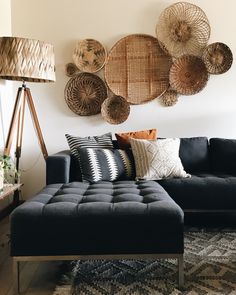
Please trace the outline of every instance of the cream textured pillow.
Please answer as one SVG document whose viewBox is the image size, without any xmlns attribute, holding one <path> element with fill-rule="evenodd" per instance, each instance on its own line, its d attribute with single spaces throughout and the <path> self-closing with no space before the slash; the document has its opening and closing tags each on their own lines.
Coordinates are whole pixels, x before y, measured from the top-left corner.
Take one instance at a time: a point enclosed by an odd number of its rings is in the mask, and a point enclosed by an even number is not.
<svg viewBox="0 0 236 295">
<path fill-rule="evenodd" d="M 179 156 L 180 139 L 176 138 L 172 138 L 155 140 L 151 140 L 135 139 L 131 138 L 130 141 L 132 150 L 134 157 L 136 169 L 136 179 L 155 180 L 170 177 L 190 177 L 190 175 L 185 172 Z"/>
</svg>

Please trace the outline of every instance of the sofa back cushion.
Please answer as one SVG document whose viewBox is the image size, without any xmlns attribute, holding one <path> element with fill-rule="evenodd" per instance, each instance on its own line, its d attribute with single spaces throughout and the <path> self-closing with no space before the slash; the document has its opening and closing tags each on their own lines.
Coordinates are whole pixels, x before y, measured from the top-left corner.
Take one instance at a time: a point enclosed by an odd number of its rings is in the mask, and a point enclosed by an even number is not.
<svg viewBox="0 0 236 295">
<path fill-rule="evenodd" d="M 181 138 L 181 140 L 179 154 L 181 160 L 184 168 L 187 173 L 193 173 L 206 172 L 210 170 L 209 149 L 208 137 L 193 137 L 191 138 Z"/>
<path fill-rule="evenodd" d="M 234 139 L 212 138 L 210 140 L 210 158 L 211 168 L 212 172 L 236 175 L 236 140 Z"/>
</svg>

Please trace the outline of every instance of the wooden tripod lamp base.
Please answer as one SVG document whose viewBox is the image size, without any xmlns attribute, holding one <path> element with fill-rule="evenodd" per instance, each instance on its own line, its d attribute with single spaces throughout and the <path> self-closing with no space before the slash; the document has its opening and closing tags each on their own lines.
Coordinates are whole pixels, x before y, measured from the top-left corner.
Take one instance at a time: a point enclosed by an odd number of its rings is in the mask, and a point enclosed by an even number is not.
<svg viewBox="0 0 236 295">
<path fill-rule="evenodd" d="M 27 102 L 33 123 L 39 143 L 41 150 L 45 160 L 48 156 L 47 150 L 44 141 L 37 116 L 36 110 L 33 101 L 30 89 L 26 87 L 26 83 L 23 83 L 22 87 L 19 87 L 18 90 L 15 102 L 9 130 L 5 146 L 4 152 L 5 156 L 10 154 L 12 144 L 15 131 L 17 128 L 16 149 L 15 155 L 16 157 L 16 166 L 17 172 L 19 169 L 19 160 L 21 156 L 22 138 L 23 136 L 24 122 L 25 106 Z"/>
</svg>

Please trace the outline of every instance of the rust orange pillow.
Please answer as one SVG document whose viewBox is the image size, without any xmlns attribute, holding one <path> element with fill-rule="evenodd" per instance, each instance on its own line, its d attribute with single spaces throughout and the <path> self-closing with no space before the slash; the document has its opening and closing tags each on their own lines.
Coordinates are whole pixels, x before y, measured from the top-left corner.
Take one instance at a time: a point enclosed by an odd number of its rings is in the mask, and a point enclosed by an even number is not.
<svg viewBox="0 0 236 295">
<path fill-rule="evenodd" d="M 157 138 L 157 129 L 152 129 L 148 130 L 136 131 L 125 133 L 115 133 L 116 138 L 120 149 L 125 149 L 130 148 L 130 138 L 139 139 L 143 139 L 152 140 Z"/>
</svg>

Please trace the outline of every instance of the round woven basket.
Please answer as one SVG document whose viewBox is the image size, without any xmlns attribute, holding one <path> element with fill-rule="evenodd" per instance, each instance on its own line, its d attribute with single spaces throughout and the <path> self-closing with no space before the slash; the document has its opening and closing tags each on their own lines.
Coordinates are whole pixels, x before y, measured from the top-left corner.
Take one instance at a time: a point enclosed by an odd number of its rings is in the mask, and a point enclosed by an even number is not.
<svg viewBox="0 0 236 295">
<path fill-rule="evenodd" d="M 188 95 L 192 95 L 199 92 L 204 88 L 207 83 L 208 79 L 208 73 L 205 65 L 203 61 L 198 57 L 191 55 L 185 55 L 175 60 L 170 70 L 170 86 L 180 94 Z"/>
<path fill-rule="evenodd" d="M 95 75 L 90 73 L 80 73 L 73 77 L 68 81 L 66 85 L 64 94 L 66 102 L 69 108 L 75 113 L 81 116 L 86 116 L 98 114 L 101 110 L 101 106 L 103 102 L 107 97 L 107 89 L 105 84 L 102 79 Z"/>
<path fill-rule="evenodd" d="M 184 54 L 191 54 L 200 56 L 204 47 L 206 46 L 210 36 L 210 27 L 209 22 L 205 14 L 202 9 L 195 5 L 187 2 L 178 2 L 166 8 L 161 14 L 158 22 L 156 28 L 156 34 L 159 41 L 164 44 L 164 45 L 170 54 L 175 57 L 178 57 Z"/>
<path fill-rule="evenodd" d="M 152 36 L 141 34 L 133 34 L 135 35 L 130 35 L 123 38 L 116 43 L 110 51 L 105 67 L 105 79 L 108 86 L 116 95 L 124 97 L 130 104 L 142 104 L 160 96 L 168 88 L 169 82 L 169 70 L 172 63 L 172 58 L 165 52 L 161 48 L 157 39 Z"/>
<path fill-rule="evenodd" d="M 221 74 L 227 72 L 230 68 L 232 64 L 233 60 L 233 55 L 230 49 L 226 44 L 218 42 L 208 45 L 204 50 L 202 58 L 206 65 L 207 69 L 210 74 Z"/>
<path fill-rule="evenodd" d="M 65 66 L 65 72 L 68 77 L 72 77 L 78 73 L 79 71 L 79 70 L 75 64 L 73 63 L 67 63 Z"/>
<path fill-rule="evenodd" d="M 102 117 L 109 123 L 112 124 L 120 124 L 127 120 L 128 117 L 130 113 L 130 106 L 126 99 L 120 96 L 115 95 L 109 98 L 108 98 L 103 102 L 101 110 Z"/>
<path fill-rule="evenodd" d="M 161 97 L 162 104 L 165 106 L 171 106 L 175 105 L 178 101 L 178 95 L 177 91 L 173 89 L 170 87 Z"/>
<path fill-rule="evenodd" d="M 75 49 L 72 57 L 74 62 L 78 68 L 82 71 L 92 73 L 94 73 L 102 69 L 106 61 L 107 55 L 106 51 L 104 47 L 101 43 L 96 40 L 92 39 L 84 39 L 86 40 L 79 41 Z"/>
</svg>

